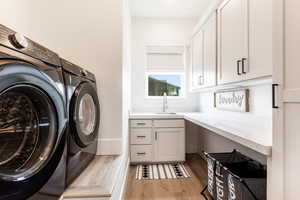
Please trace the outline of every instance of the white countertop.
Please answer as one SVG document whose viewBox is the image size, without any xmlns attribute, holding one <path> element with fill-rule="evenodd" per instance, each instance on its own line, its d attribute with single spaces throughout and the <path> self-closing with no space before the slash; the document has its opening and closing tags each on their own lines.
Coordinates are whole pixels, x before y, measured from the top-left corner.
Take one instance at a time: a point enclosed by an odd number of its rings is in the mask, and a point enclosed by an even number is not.
<svg viewBox="0 0 300 200">
<path fill-rule="evenodd" d="M 181 119 L 179 118 L 183 119 L 184 117 L 184 113 L 169 114 L 153 113 L 130 113 L 130 119 L 171 119 L 169 118 L 174 119 Z"/>
<path fill-rule="evenodd" d="M 130 119 L 175 119 L 182 118 L 207 129 L 217 134 L 236 142 L 267 156 L 271 156 L 272 142 L 272 127 L 270 122 L 269 124 L 269 119 L 257 117 L 253 119 L 243 120 L 227 118 L 217 113 L 211 112 L 213 113 L 185 113 L 167 114 L 145 113 L 130 113 Z"/>
</svg>

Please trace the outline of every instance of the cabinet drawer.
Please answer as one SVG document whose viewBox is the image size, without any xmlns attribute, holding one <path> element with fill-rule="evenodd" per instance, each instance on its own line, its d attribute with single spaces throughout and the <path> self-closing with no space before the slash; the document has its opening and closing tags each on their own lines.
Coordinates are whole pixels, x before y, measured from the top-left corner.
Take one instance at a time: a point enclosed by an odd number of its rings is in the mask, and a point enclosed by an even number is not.
<svg viewBox="0 0 300 200">
<path fill-rule="evenodd" d="M 151 162 L 153 160 L 153 156 L 152 152 L 153 150 L 152 145 L 131 145 L 131 162 Z"/>
<path fill-rule="evenodd" d="M 138 128 L 147 127 L 152 127 L 152 120 L 131 120 L 130 125 L 132 127 Z"/>
<path fill-rule="evenodd" d="M 154 120 L 153 123 L 154 127 L 159 128 L 183 128 L 185 123 L 183 119 L 178 119 L 180 120 Z"/>
<path fill-rule="evenodd" d="M 152 142 L 152 129 L 150 128 L 134 128 L 136 129 L 131 129 L 131 144 L 151 144 Z"/>
</svg>

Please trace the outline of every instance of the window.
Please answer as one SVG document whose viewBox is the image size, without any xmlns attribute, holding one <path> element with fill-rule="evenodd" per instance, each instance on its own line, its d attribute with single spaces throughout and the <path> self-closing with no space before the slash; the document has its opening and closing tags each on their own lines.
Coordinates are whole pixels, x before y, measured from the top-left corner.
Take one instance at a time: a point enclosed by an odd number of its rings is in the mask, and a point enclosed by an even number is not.
<svg viewBox="0 0 300 200">
<path fill-rule="evenodd" d="M 148 77 L 148 96 L 163 96 L 164 92 L 166 92 L 167 96 L 182 96 L 182 74 L 153 74 L 149 73 L 147 79 Z"/>
<path fill-rule="evenodd" d="M 147 46 L 147 57 L 146 80 L 146 97 L 161 97 L 165 93 L 171 97 L 184 97 L 184 78 L 185 74 L 184 65 L 184 46 Z"/>
</svg>

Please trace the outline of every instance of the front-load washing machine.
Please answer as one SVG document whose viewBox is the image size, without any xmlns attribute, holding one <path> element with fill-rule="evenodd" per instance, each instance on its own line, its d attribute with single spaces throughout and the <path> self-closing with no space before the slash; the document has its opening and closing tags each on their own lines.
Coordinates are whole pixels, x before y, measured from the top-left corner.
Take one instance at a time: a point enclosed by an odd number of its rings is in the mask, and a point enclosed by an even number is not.
<svg viewBox="0 0 300 200">
<path fill-rule="evenodd" d="M 59 199 L 64 190 L 65 186 L 66 154 L 66 125 L 67 127 L 66 97 L 61 62 L 57 54 L 30 40 L 0 24 L 0 200 L 50 200 Z"/>
<path fill-rule="evenodd" d="M 69 116 L 69 121 L 67 143 L 68 148 L 67 159 L 67 185 L 70 185 L 74 181 L 93 159 L 95 157 L 97 149 L 97 142 L 100 119 L 100 109 L 95 76 L 91 73 L 71 63 L 66 60 L 62 59 L 62 64 L 64 73 L 67 96 L 67 104 Z"/>
</svg>

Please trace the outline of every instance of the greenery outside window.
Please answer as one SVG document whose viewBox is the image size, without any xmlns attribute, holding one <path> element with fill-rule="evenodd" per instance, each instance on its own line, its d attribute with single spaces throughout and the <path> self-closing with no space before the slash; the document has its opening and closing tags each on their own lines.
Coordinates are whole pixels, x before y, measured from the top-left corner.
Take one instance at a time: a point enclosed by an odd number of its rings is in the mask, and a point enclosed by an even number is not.
<svg viewBox="0 0 300 200">
<path fill-rule="evenodd" d="M 148 98 L 149 97 L 159 97 L 163 96 L 164 92 L 166 92 L 167 96 L 172 97 L 183 97 L 183 81 L 184 74 L 182 73 L 173 73 L 175 74 L 169 73 L 148 73 L 147 76 L 147 86 L 146 90 Z"/>
</svg>

